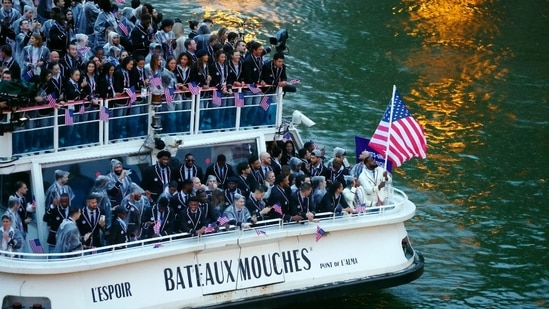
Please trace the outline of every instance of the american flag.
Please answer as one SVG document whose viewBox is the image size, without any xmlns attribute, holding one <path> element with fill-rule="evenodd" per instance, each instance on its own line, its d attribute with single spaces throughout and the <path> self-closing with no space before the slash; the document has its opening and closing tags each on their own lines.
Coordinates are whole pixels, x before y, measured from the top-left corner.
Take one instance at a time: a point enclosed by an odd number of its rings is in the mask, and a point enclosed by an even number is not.
<svg viewBox="0 0 549 309">
<path fill-rule="evenodd" d="M 150 80 L 150 84 L 154 87 L 158 87 L 162 85 L 160 77 L 156 76 L 154 77 Z"/>
<path fill-rule="evenodd" d="M 293 79 L 288 82 L 291 84 L 297 84 L 301 83 L 301 80 L 299 79 Z"/>
<path fill-rule="evenodd" d="M 157 220 L 154 225 L 153 228 L 153 232 L 155 235 L 159 235 L 160 233 L 160 228 L 161 224 L 160 220 Z"/>
<path fill-rule="evenodd" d="M 129 87 L 131 88 L 126 88 L 125 91 L 126 93 L 129 97 L 129 102 L 128 107 L 131 107 L 134 102 L 135 102 L 137 97 L 136 98 L 135 87 L 133 86 Z"/>
<path fill-rule="evenodd" d="M 328 234 L 328 233 L 318 226 L 317 227 L 316 232 L 315 239 L 317 242 L 323 237 Z"/>
<path fill-rule="evenodd" d="M 222 103 L 221 99 L 222 95 L 223 94 L 219 91 L 215 90 L 213 92 L 212 103 L 217 106 L 220 106 Z"/>
<path fill-rule="evenodd" d="M 109 121 L 110 113 L 109 109 L 107 107 L 103 106 L 100 110 L 100 120 L 104 122 L 108 122 Z"/>
<path fill-rule="evenodd" d="M 282 140 L 285 144 L 288 141 L 292 141 L 292 138 L 290 133 L 288 132 L 284 134 Z"/>
<path fill-rule="evenodd" d="M 157 244 L 154 244 L 153 248 L 159 248 L 164 246 L 160 243 L 155 243 Z"/>
<path fill-rule="evenodd" d="M 312 145 L 314 149 L 318 149 L 318 145 L 312 140 L 310 140 L 310 142 Z"/>
<path fill-rule="evenodd" d="M 85 105 L 83 104 L 81 104 L 79 108 L 78 114 L 82 115 L 85 114 Z"/>
<path fill-rule="evenodd" d="M 359 205 L 355 207 L 355 212 L 358 213 L 365 213 L 366 211 L 366 207 L 362 204 Z"/>
<path fill-rule="evenodd" d="M 235 106 L 238 107 L 243 107 L 244 105 L 244 97 L 243 93 L 239 92 L 235 92 L 234 94 Z"/>
<path fill-rule="evenodd" d="M 418 122 L 412 117 L 395 87 L 392 102 L 393 107 L 392 120 L 391 117 L 391 102 L 388 106 L 381 121 L 375 131 L 369 144 L 370 147 L 393 162 L 396 166 L 400 166 L 403 162 L 415 157 L 426 158 L 427 145 L 425 136 L 422 128 Z M 386 153 L 388 144 L 388 153 Z"/>
<path fill-rule="evenodd" d="M 65 108 L 64 119 L 65 125 L 69 125 L 70 126 L 74 125 L 74 110 L 69 108 L 68 108 L 66 110 Z"/>
<path fill-rule="evenodd" d="M 217 222 L 220 224 L 218 225 L 223 225 L 229 222 L 230 220 L 225 216 L 220 216 L 217 220 Z"/>
<path fill-rule="evenodd" d="M 273 210 L 279 214 L 282 215 L 283 213 L 280 205 L 278 204 L 276 204 L 272 206 Z"/>
<path fill-rule="evenodd" d="M 33 253 L 46 253 L 41 245 L 41 244 L 39 239 L 31 239 L 30 241 L 29 239 L 29 244 Z"/>
<path fill-rule="evenodd" d="M 205 233 L 211 233 L 215 231 L 215 228 L 217 224 L 215 223 L 210 223 L 212 224 L 208 224 L 205 229 Z"/>
<path fill-rule="evenodd" d="M 54 93 L 50 94 L 45 97 L 47 101 L 49 106 L 53 108 L 54 108 L 58 105 L 57 104 L 54 94 L 52 94 Z"/>
<path fill-rule="evenodd" d="M 269 96 L 265 95 L 264 95 L 261 100 L 259 105 L 266 111 L 269 109 L 271 102 L 271 98 Z"/>
<path fill-rule="evenodd" d="M 125 2 L 125 0 L 116 0 L 116 3 L 120 4 L 124 4 Z"/>
<path fill-rule="evenodd" d="M 189 91 L 190 91 L 192 95 L 199 95 L 201 90 L 200 86 L 197 85 L 196 82 L 192 82 L 188 84 Z"/>
<path fill-rule="evenodd" d="M 128 27 L 123 23 L 125 22 L 121 21 L 118 24 L 118 26 L 121 31 L 124 35 L 124 36 L 128 36 L 129 32 Z"/>
<path fill-rule="evenodd" d="M 173 104 L 174 91 L 173 88 L 165 88 L 164 91 L 164 93 L 167 105 L 172 106 Z"/>
<path fill-rule="evenodd" d="M 34 73 L 32 69 L 28 71 L 23 74 L 23 79 L 28 81 L 29 80 L 34 76 Z"/>
<path fill-rule="evenodd" d="M 261 89 L 257 87 L 257 86 L 253 84 L 249 84 L 248 87 L 250 91 L 254 94 L 260 94 L 262 93 Z"/>
<path fill-rule="evenodd" d="M 256 234 L 259 236 L 263 235 L 267 236 L 267 233 L 264 231 L 259 229 L 255 229 Z"/>
</svg>

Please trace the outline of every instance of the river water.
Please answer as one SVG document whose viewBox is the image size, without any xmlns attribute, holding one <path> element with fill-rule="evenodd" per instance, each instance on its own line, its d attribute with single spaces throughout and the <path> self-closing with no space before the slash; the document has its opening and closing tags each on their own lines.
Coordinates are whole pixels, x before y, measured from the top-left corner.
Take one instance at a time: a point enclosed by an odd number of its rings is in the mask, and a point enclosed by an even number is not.
<svg viewBox="0 0 549 309">
<path fill-rule="evenodd" d="M 167 15 L 179 17 L 185 21 L 191 18 L 213 17 L 217 27 L 225 25 L 246 30 L 247 36 L 264 42 L 280 28 L 288 28 L 290 54 L 285 58 L 290 78 L 301 78 L 297 93 L 286 95 L 286 110 L 299 109 L 316 122 L 316 126 L 304 130 L 304 135 L 329 149 L 339 146 L 354 152 L 354 135 L 371 136 L 390 99 L 393 84 L 397 86 L 410 111 L 424 128 L 428 143 L 428 156 L 426 160 L 415 159 L 394 170 L 394 183 L 406 191 L 418 207 L 416 215 L 407 225 L 412 244 L 425 255 L 425 274 L 411 284 L 384 290 L 351 295 L 326 302 L 311 302 L 307 306 L 319 308 L 439 308 L 443 307 L 476 308 L 549 308 L 549 268 L 548 233 L 549 211 L 547 207 L 549 164 L 549 39 L 549 0 L 401 0 L 370 1 L 360 0 L 331 1 L 320 0 L 278 1 L 229 0 L 182 2 L 171 0 L 156 6 Z"/>
</svg>

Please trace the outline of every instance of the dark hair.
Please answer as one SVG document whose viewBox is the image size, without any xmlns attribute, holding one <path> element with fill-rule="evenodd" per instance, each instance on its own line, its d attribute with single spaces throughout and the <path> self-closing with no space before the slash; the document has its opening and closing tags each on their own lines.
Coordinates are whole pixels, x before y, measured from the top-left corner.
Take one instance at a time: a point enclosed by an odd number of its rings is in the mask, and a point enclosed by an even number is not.
<svg viewBox="0 0 549 309">
<path fill-rule="evenodd" d="M 275 182 L 276 184 L 280 184 L 283 180 L 284 181 L 285 178 L 288 177 L 288 176 L 281 174 L 277 176 L 276 177 Z"/>
<path fill-rule="evenodd" d="M 76 207 L 70 207 L 69 210 L 69 217 L 80 211 L 80 208 Z"/>
<path fill-rule="evenodd" d="M 331 194 L 335 194 L 336 191 L 342 186 L 344 186 L 344 184 L 337 180 L 329 186 L 328 191 Z"/>
<path fill-rule="evenodd" d="M 121 63 L 121 67 L 122 69 L 126 69 L 127 65 L 132 61 L 133 61 L 133 58 L 130 56 L 128 56 L 124 58 Z"/>
<path fill-rule="evenodd" d="M 227 36 L 228 41 L 231 42 L 240 36 L 239 35 L 239 34 L 235 32 L 229 32 L 229 34 Z"/>
<path fill-rule="evenodd" d="M 179 64 L 181 63 L 181 59 L 186 56 L 188 60 L 187 65 L 189 67 L 193 67 L 194 65 L 193 59 L 192 58 L 188 53 L 184 52 L 181 52 L 177 58 L 177 64 Z"/>
<path fill-rule="evenodd" d="M 26 183 L 22 181 L 17 181 L 15 184 L 15 189 L 16 191 L 20 189 L 23 185 L 26 185 Z"/>
<path fill-rule="evenodd" d="M 283 53 L 275 53 L 273 56 L 273 60 L 284 59 L 285 59 L 285 57 Z"/>
<path fill-rule="evenodd" d="M 237 169 L 239 173 L 240 173 L 245 170 L 249 167 L 249 163 L 247 162 L 240 162 L 239 164 L 238 162 Z"/>
<path fill-rule="evenodd" d="M 255 161 L 259 160 L 258 156 L 254 154 L 252 155 L 248 158 L 248 162 L 249 164 L 253 164 Z"/>
<path fill-rule="evenodd" d="M 189 23 L 189 27 L 191 30 L 195 30 L 196 27 L 198 27 L 199 23 L 197 20 L 189 20 L 188 23 Z"/>
<path fill-rule="evenodd" d="M 11 57 L 12 55 L 12 49 L 10 45 L 6 44 L 7 45 L 2 45 L 0 49 L 0 51 L 7 55 L 7 56 Z"/>
<path fill-rule="evenodd" d="M 299 188 L 300 188 L 300 191 L 304 192 L 308 190 L 312 189 L 312 187 L 311 183 L 303 182 Z"/>
<path fill-rule="evenodd" d="M 282 149 L 276 146 L 271 149 L 271 155 L 274 157 L 278 157 L 282 153 Z"/>
</svg>

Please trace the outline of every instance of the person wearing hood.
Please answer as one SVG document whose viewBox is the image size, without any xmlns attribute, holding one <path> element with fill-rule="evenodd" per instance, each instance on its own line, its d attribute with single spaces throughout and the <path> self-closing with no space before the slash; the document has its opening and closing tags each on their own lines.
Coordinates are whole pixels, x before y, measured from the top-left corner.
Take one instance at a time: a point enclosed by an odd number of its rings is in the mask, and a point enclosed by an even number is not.
<svg viewBox="0 0 549 309">
<path fill-rule="evenodd" d="M 74 199 L 75 195 L 71 187 L 67 183 L 69 179 L 69 172 L 61 170 L 55 170 L 54 173 L 55 178 L 55 182 L 51 185 L 45 193 L 45 207 L 48 208 L 52 205 L 55 206 L 59 205 L 59 200 L 62 194 L 64 193 L 68 194 L 71 201 Z"/>
<path fill-rule="evenodd" d="M 197 31 L 197 35 L 193 38 L 197 44 L 197 50 L 206 49 L 209 44 L 209 40 L 211 33 L 210 23 L 204 22 L 199 25 L 199 27 Z"/>
<path fill-rule="evenodd" d="M 112 222 L 112 214 L 113 206 L 109 197 L 107 190 L 109 185 L 110 179 L 107 175 L 100 175 L 96 178 L 94 186 L 91 190 L 91 194 L 95 196 L 97 201 L 97 207 L 105 217 L 106 221 L 105 221 L 107 230 L 111 226 Z"/>
<path fill-rule="evenodd" d="M 251 224 L 257 222 L 257 216 L 252 216 L 249 211 L 247 207 L 244 207 L 246 203 L 246 200 L 244 196 L 240 194 L 234 194 L 234 203 L 225 209 L 224 214 L 229 220 L 229 225 L 235 225 L 243 229 L 251 227 Z"/>
<path fill-rule="evenodd" d="M 145 195 L 145 192 L 142 188 L 135 184 L 132 184 L 131 189 L 131 193 L 126 196 L 122 201 L 120 205 L 125 208 L 128 212 L 127 216 L 124 220 L 127 225 L 127 234 L 131 241 L 141 239 L 142 229 L 141 230 L 142 220 L 142 216 L 147 210 L 151 208 L 151 201 L 150 197 Z"/>
<path fill-rule="evenodd" d="M 123 169 L 122 162 L 116 159 L 111 159 L 110 163 L 111 165 L 111 171 L 107 175 L 110 180 L 108 184 L 108 192 L 110 199 L 114 205 L 120 205 L 124 197 L 125 197 L 131 193 L 132 187 L 133 182 L 131 176 L 131 170 L 127 170 Z"/>
<path fill-rule="evenodd" d="M 107 38 L 108 37 L 107 41 L 108 42 L 103 45 L 103 49 L 110 52 L 112 46 L 116 47 L 121 51 L 125 50 L 124 46 L 120 44 L 120 36 L 117 32 L 113 31 L 109 31 Z"/>
<path fill-rule="evenodd" d="M 10 217 L 11 219 L 11 226 L 22 234 L 25 239 L 26 235 L 24 228 L 23 223 L 18 213 L 20 205 L 20 199 L 14 196 L 10 196 L 8 200 L 8 208 L 4 214 L 5 215 Z"/>
<path fill-rule="evenodd" d="M 12 218 L 7 215 L 2 215 L 2 225 L 0 229 L 0 251 L 9 252 L 19 252 L 24 244 L 24 239 L 22 233 L 13 227 L 12 222 Z M 4 255 L 7 253 L 3 253 Z"/>
<path fill-rule="evenodd" d="M 156 42 L 161 46 L 164 59 L 168 59 L 168 57 L 175 57 L 174 50 L 176 46 L 176 38 L 174 33 L 172 30 L 174 23 L 173 19 L 164 19 L 161 23 L 160 29 L 156 32 L 155 37 Z"/>
<path fill-rule="evenodd" d="M 306 174 L 302 171 L 302 167 L 303 161 L 297 157 L 292 157 L 289 161 L 288 163 L 291 169 L 291 176 L 292 174 L 295 178 L 296 177 L 299 175 L 303 175 Z"/>
<path fill-rule="evenodd" d="M 155 42 L 154 42 L 149 45 L 149 51 L 146 57 L 145 56 L 145 61 L 148 65 L 151 62 L 153 54 L 154 55 L 159 55 L 162 60 L 160 66 L 163 67 L 164 67 L 164 60 L 165 60 L 162 56 L 162 45 Z"/>
<path fill-rule="evenodd" d="M 113 12 L 113 7 L 111 4 L 110 0 L 98 0 L 98 5 L 101 10 L 95 22 L 93 29 L 96 42 L 96 46 L 103 46 L 106 42 L 106 33 L 107 29 L 117 29 L 119 23 L 117 22 Z"/>
<path fill-rule="evenodd" d="M 71 207 L 69 210 L 69 217 L 63 220 L 60 225 L 56 235 L 56 244 L 54 249 L 52 253 L 63 253 L 79 251 L 83 249 L 82 240 L 88 241 L 92 233 L 86 233 L 82 239 L 76 222 L 80 220 L 81 214 L 81 210 L 76 207 Z"/>
<path fill-rule="evenodd" d="M 346 156 L 347 154 L 345 149 L 339 147 L 335 147 L 334 150 L 333 154 L 333 158 L 328 161 L 327 165 L 328 169 L 332 167 L 332 163 L 335 158 L 339 158 L 342 159 L 343 167 L 348 170 L 350 169 L 350 164 L 347 159 Z"/>
</svg>

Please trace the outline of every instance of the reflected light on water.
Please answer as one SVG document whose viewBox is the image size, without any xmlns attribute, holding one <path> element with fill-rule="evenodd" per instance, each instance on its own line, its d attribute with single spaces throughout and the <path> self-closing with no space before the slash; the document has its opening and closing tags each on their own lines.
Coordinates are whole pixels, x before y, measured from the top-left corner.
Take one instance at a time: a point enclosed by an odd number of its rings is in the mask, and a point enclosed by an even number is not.
<svg viewBox="0 0 549 309">
<path fill-rule="evenodd" d="M 210 18 L 215 22 L 214 29 L 224 26 L 235 32 L 244 33 L 244 39 L 247 43 L 252 40 L 258 40 L 259 36 L 263 39 L 267 36 L 273 35 L 265 30 L 265 21 L 274 24 L 274 28 L 278 28 L 282 21 L 279 16 L 274 10 L 267 10 L 265 5 L 262 1 L 254 0 L 233 1 L 229 0 L 211 1 L 202 1 L 198 0 L 194 3 L 201 8 L 192 13 L 197 20 L 204 18 Z M 265 44 L 269 42 L 262 42 Z"/>
<path fill-rule="evenodd" d="M 403 95 L 411 107 L 413 114 L 424 127 L 429 147 L 429 157 L 437 166 L 423 167 L 429 176 L 427 180 L 417 180 L 423 188 L 430 189 L 438 184 L 426 184 L 435 181 L 438 174 L 456 175 L 456 186 L 459 186 L 459 179 L 464 173 L 464 169 L 460 167 L 464 160 L 470 160 L 474 149 L 484 144 L 483 130 L 485 125 L 490 122 L 491 114 L 498 111 L 498 106 L 490 103 L 502 99 L 494 97 L 493 80 L 502 78 L 508 73 L 508 69 L 502 66 L 502 61 L 511 55 L 507 49 L 498 48 L 494 42 L 500 33 L 499 26 L 501 22 L 497 11 L 490 7 L 492 1 L 478 0 L 420 0 L 403 0 L 400 7 L 393 7 L 393 14 L 406 14 L 410 16 L 402 22 L 391 26 L 395 28 L 395 37 L 404 40 L 414 39 L 419 47 L 411 49 L 403 54 L 404 59 L 399 59 L 410 72 L 417 75 L 417 82 L 409 86 L 409 96 Z M 449 185 L 450 191 L 457 191 L 456 187 Z"/>
</svg>

